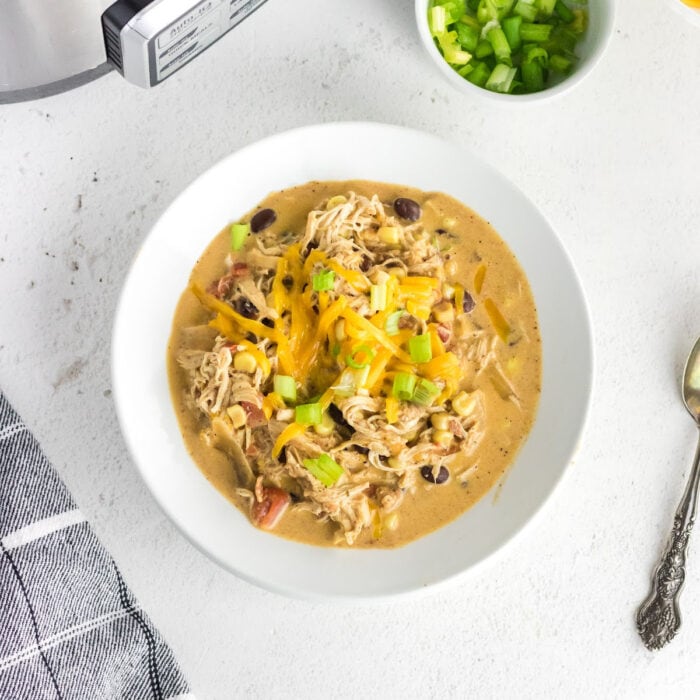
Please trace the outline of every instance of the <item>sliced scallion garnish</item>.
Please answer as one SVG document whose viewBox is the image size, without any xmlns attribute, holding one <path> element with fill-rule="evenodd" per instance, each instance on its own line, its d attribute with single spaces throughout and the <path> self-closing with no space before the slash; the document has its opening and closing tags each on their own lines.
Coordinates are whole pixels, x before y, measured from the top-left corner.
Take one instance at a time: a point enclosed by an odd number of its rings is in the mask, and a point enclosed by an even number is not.
<svg viewBox="0 0 700 700">
<path fill-rule="evenodd" d="M 490 90 L 502 93 L 507 93 L 510 91 L 511 85 L 515 77 L 517 70 L 504 64 L 497 64 L 491 73 L 486 83 L 485 87 Z"/>
<path fill-rule="evenodd" d="M 327 487 L 333 486 L 344 473 L 343 468 L 328 455 L 324 453 L 315 459 L 304 459 L 303 464 L 306 469 L 323 484 Z"/>
<path fill-rule="evenodd" d="M 520 27 L 520 36 L 523 42 L 538 42 L 536 43 L 546 42 L 549 38 L 553 28 L 551 24 L 523 22 Z"/>
<path fill-rule="evenodd" d="M 235 223 L 230 226 L 231 244 L 232 250 L 237 251 L 241 249 L 250 232 L 250 225 L 247 223 Z"/>
<path fill-rule="evenodd" d="M 432 357 L 431 340 L 430 336 L 427 332 L 426 334 L 418 335 L 409 339 L 409 351 L 412 361 L 416 363 L 424 363 L 430 361 Z"/>
<path fill-rule="evenodd" d="M 295 422 L 296 422 L 302 425 L 317 425 L 321 423 L 323 410 L 320 403 L 310 403 L 296 406 L 295 413 Z"/>
<path fill-rule="evenodd" d="M 398 372 L 395 376 L 392 389 L 392 395 L 400 400 L 409 401 L 412 399 L 414 390 L 416 385 L 416 376 L 406 372 Z"/>
<path fill-rule="evenodd" d="M 399 332 L 399 322 L 401 318 L 405 313 L 404 309 L 390 313 L 385 322 L 384 329 L 388 336 L 396 336 Z"/>
<path fill-rule="evenodd" d="M 313 290 L 318 292 L 323 291 L 329 291 L 334 288 L 335 274 L 332 270 L 322 270 L 321 272 L 317 273 L 312 276 L 312 286 Z"/>
<path fill-rule="evenodd" d="M 375 356 L 374 351 L 367 345 L 363 344 L 353 348 L 352 352 L 346 356 L 346 364 L 353 369 L 362 369 L 368 366 Z"/>
<path fill-rule="evenodd" d="M 274 392 L 280 395 L 286 402 L 295 402 L 297 397 L 296 383 L 293 377 L 285 375 L 275 375 L 273 382 Z"/>
<path fill-rule="evenodd" d="M 415 387 L 412 402 L 421 406 L 429 406 L 440 393 L 440 388 L 435 384 L 427 379 L 421 378 L 418 381 Z"/>
</svg>

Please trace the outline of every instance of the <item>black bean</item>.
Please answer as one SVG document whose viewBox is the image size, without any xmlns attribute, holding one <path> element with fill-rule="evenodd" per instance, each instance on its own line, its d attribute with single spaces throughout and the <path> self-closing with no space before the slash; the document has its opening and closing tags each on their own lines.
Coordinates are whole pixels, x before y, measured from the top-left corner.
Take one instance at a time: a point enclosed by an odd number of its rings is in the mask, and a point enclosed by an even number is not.
<svg viewBox="0 0 700 700">
<path fill-rule="evenodd" d="M 269 328 L 274 328 L 274 321 L 271 319 L 266 317 L 261 320 L 262 324 Z"/>
<path fill-rule="evenodd" d="M 355 444 L 354 445 L 353 443 L 352 448 L 354 451 L 364 455 L 367 455 L 369 452 L 369 448 Z"/>
<path fill-rule="evenodd" d="M 328 408 L 328 412 L 342 436 L 349 438 L 354 433 L 354 429 L 347 421 L 344 417 L 342 412 L 335 404 L 331 403 Z"/>
<path fill-rule="evenodd" d="M 416 221 L 420 218 L 422 213 L 420 205 L 412 199 L 406 198 L 398 198 L 393 202 L 394 209 L 400 218 L 410 221 Z"/>
<path fill-rule="evenodd" d="M 475 307 L 475 302 L 473 298 L 470 293 L 465 291 L 464 293 L 463 300 L 462 304 L 464 312 L 468 313 L 472 311 Z"/>
<path fill-rule="evenodd" d="M 276 221 L 277 217 L 276 212 L 269 208 L 258 211 L 252 218 L 250 222 L 251 232 L 257 233 L 269 227 Z"/>
<path fill-rule="evenodd" d="M 286 275 L 282 280 L 282 284 L 287 290 L 291 290 L 294 284 L 294 280 L 292 276 L 290 275 Z"/>
<path fill-rule="evenodd" d="M 254 333 L 250 332 L 246 334 L 246 339 L 250 342 L 256 344 L 257 344 L 258 340 L 257 336 Z"/>
<path fill-rule="evenodd" d="M 360 265 L 360 269 L 362 272 L 366 272 L 370 269 L 371 265 L 371 261 L 369 257 L 367 255 L 363 255 L 362 258 Z"/>
<path fill-rule="evenodd" d="M 428 482 L 440 485 L 446 482 L 449 477 L 449 472 L 447 468 L 443 466 L 440 467 L 437 477 L 433 474 L 433 469 L 430 465 L 421 466 L 421 476 Z"/>
<path fill-rule="evenodd" d="M 251 319 L 256 319 L 259 312 L 257 307 L 247 298 L 242 296 L 235 300 L 234 305 L 235 310 L 244 317 Z"/>
<path fill-rule="evenodd" d="M 317 242 L 311 241 L 307 246 L 305 250 L 306 257 L 307 256 L 308 256 L 312 250 L 316 249 L 320 246 Z"/>
</svg>

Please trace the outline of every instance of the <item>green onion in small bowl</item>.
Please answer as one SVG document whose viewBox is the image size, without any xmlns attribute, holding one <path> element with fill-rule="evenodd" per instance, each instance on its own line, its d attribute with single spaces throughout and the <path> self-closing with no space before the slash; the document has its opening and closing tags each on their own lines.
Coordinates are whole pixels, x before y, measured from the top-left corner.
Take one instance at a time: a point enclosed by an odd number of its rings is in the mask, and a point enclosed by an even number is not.
<svg viewBox="0 0 700 700">
<path fill-rule="evenodd" d="M 452 85 L 468 94 L 479 94 L 504 101 L 532 101 L 564 92 L 580 80 L 599 59 L 612 32 L 614 9 L 614 0 L 416 0 L 416 17 L 421 38 L 435 64 Z"/>
</svg>

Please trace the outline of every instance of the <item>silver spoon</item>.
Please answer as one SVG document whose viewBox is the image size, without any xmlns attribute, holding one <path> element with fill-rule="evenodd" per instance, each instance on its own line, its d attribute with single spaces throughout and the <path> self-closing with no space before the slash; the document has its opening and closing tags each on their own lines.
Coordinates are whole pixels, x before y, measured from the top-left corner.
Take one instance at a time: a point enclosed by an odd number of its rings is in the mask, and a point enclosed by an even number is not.
<svg viewBox="0 0 700 700">
<path fill-rule="evenodd" d="M 681 621 L 678 605 L 678 597 L 685 578 L 685 561 L 688 542 L 695 519 L 700 479 L 700 443 L 699 443 L 688 483 L 675 515 L 672 534 L 666 550 L 653 575 L 652 589 L 648 597 L 638 610 L 637 617 L 637 627 L 644 644 L 650 649 L 659 649 L 672 640 L 680 627 Z M 700 430 L 700 338 L 698 338 L 687 360 L 683 377 L 682 392 L 684 403 Z"/>
</svg>

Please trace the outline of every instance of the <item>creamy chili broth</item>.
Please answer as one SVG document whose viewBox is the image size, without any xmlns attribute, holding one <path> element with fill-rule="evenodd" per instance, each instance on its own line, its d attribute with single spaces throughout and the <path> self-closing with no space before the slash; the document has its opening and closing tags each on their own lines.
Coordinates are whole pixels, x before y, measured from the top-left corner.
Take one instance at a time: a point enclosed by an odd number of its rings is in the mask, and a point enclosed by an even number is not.
<svg viewBox="0 0 700 700">
<path fill-rule="evenodd" d="M 504 475 L 533 424 L 539 397 L 541 372 L 541 346 L 537 315 L 529 284 L 516 258 L 491 225 L 466 206 L 447 195 L 395 185 L 366 181 L 313 182 L 271 194 L 241 221 L 249 221 L 255 212 L 270 207 L 278 216 L 269 230 L 281 235 L 286 232 L 303 233 L 309 211 L 320 207 L 328 198 L 352 192 L 369 197 L 375 194 L 390 207 L 397 197 L 411 198 L 420 204 L 423 213 L 419 223 L 444 241 L 443 257 L 448 280 L 461 283 L 476 303 L 465 322 L 476 328 L 491 329 L 493 324 L 483 302 L 491 298 L 512 328 L 507 342 L 496 341 L 494 350 L 501 372 L 464 366 L 459 387 L 469 392 L 481 390 L 486 418 L 478 448 L 468 456 L 458 453 L 449 464 L 451 476 L 445 484 L 433 484 L 419 478 L 414 492 L 406 494 L 391 528 L 370 528 L 355 541 L 354 547 L 396 547 L 414 540 L 452 521 L 484 496 Z M 216 333 L 190 331 L 207 323 L 213 316 L 189 290 L 184 292 L 177 306 L 167 352 L 167 363 L 172 398 L 184 441 L 195 463 L 214 487 L 247 515 L 251 504 L 239 495 L 237 474 L 227 453 L 209 445 L 201 436 L 209 420 L 192 405 L 187 375 L 176 361 L 181 351 L 192 348 L 209 349 Z M 321 522 L 308 511 L 300 510 L 293 502 L 271 532 L 283 537 L 315 545 L 348 546 L 338 539 L 335 523 Z M 228 225 L 209 245 L 194 266 L 190 281 L 206 287 L 227 272 L 226 258 L 231 249 Z M 475 289 L 475 279 L 485 270 L 480 292 Z M 249 241 L 237 259 L 244 260 Z"/>
</svg>

